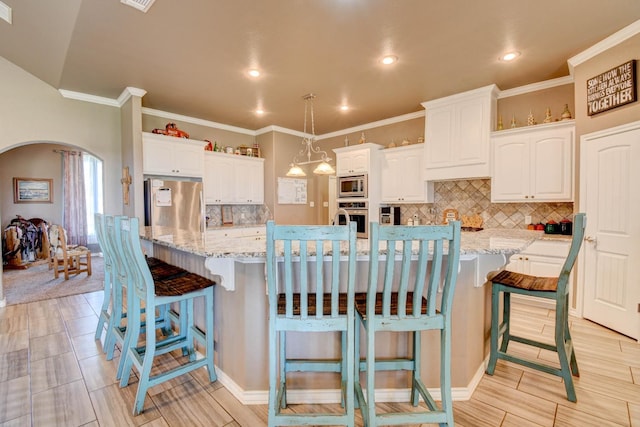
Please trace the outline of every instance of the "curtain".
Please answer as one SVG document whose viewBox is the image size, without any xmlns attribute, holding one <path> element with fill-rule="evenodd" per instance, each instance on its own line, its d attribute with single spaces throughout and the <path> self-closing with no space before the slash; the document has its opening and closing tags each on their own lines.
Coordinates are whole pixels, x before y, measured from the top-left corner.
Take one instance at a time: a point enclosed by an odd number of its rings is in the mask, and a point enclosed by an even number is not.
<svg viewBox="0 0 640 427">
<path fill-rule="evenodd" d="M 86 210 L 87 232 L 87 244 L 94 244 L 98 243 L 95 227 L 94 215 L 98 212 L 103 212 L 103 205 L 102 168 L 102 161 L 90 154 L 84 153 L 83 159 L 85 186 Z"/>
<path fill-rule="evenodd" d="M 87 245 L 87 220 L 84 178 L 83 157 L 81 152 L 65 151 L 62 152 L 63 164 L 63 197 L 64 201 L 63 220 L 63 226 L 67 232 L 67 244 Z"/>
</svg>

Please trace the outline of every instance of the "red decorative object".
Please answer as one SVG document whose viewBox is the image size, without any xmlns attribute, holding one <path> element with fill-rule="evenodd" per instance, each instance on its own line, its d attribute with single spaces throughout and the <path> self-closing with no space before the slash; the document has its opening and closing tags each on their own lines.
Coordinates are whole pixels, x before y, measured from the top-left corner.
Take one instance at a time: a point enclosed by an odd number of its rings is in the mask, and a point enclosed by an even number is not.
<svg viewBox="0 0 640 427">
<path fill-rule="evenodd" d="M 207 144 L 204 149 L 206 150 L 204 151 L 214 151 L 213 145 L 211 141 L 205 139 L 204 141 L 208 143 Z"/>
<path fill-rule="evenodd" d="M 157 128 L 152 130 L 152 133 L 166 135 L 175 137 L 186 138 L 190 138 L 188 133 L 177 128 L 176 123 L 168 123 L 164 130 Z"/>
</svg>

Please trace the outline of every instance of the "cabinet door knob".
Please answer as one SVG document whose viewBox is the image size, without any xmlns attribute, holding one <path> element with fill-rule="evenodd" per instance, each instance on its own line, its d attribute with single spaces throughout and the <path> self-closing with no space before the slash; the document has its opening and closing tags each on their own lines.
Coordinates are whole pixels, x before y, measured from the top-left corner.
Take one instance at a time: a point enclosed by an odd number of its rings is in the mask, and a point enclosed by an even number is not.
<svg viewBox="0 0 640 427">
<path fill-rule="evenodd" d="M 533 194 L 531 197 L 532 199 L 536 197 L 534 196 Z"/>
</svg>

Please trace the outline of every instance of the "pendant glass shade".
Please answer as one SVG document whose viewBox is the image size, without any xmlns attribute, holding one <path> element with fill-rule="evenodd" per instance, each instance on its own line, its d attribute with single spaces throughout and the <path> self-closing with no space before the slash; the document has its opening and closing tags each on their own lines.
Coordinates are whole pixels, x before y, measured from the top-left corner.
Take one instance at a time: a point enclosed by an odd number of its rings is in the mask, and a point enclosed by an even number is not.
<svg viewBox="0 0 640 427">
<path fill-rule="evenodd" d="M 324 161 L 323 161 L 315 168 L 313 172 L 314 174 L 325 175 L 330 175 L 335 173 L 335 171 L 332 166 L 328 163 Z"/>
<path fill-rule="evenodd" d="M 292 164 L 289 170 L 286 175 L 288 177 L 302 177 L 306 176 L 305 172 L 298 166 L 293 164 Z"/>
</svg>

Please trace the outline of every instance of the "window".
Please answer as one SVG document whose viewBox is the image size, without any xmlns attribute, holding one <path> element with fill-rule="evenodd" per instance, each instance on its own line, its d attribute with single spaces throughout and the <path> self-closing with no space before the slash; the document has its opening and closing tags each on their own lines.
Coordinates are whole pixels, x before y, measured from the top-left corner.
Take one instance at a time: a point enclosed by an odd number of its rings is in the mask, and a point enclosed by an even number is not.
<svg viewBox="0 0 640 427">
<path fill-rule="evenodd" d="M 83 156 L 84 161 L 83 166 L 84 170 L 85 190 L 88 240 L 87 241 L 88 244 L 97 244 L 98 242 L 95 227 L 94 214 L 98 212 L 103 212 L 103 180 L 102 161 L 95 157 L 85 152 Z"/>
</svg>

